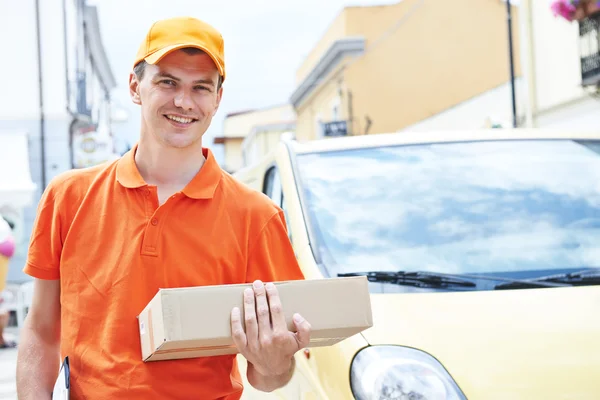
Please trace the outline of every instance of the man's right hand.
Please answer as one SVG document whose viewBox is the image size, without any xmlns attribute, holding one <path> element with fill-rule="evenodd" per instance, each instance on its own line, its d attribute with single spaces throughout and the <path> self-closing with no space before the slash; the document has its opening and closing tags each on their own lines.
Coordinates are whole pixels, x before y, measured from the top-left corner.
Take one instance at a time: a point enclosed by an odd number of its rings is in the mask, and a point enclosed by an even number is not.
<svg viewBox="0 0 600 400">
<path fill-rule="evenodd" d="M 35 279 L 34 284 L 34 291 L 32 303 L 20 334 L 20 342 L 18 347 L 17 370 L 17 395 L 20 400 L 27 400 L 50 399 L 59 368 L 60 356 L 60 280 L 45 280 Z"/>
</svg>

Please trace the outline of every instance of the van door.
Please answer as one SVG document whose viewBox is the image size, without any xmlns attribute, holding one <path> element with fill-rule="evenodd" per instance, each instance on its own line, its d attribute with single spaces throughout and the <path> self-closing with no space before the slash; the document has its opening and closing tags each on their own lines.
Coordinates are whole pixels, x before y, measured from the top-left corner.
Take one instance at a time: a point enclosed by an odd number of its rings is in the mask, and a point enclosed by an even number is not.
<svg viewBox="0 0 600 400">
<path fill-rule="evenodd" d="M 275 166 L 271 166 L 266 172 L 263 187 L 263 193 L 264 193 L 273 200 L 275 204 L 282 208 L 284 212 L 288 236 L 293 244 L 292 237 L 291 228 L 289 224 L 288 218 L 287 209 L 280 179 L 279 169 Z"/>
</svg>

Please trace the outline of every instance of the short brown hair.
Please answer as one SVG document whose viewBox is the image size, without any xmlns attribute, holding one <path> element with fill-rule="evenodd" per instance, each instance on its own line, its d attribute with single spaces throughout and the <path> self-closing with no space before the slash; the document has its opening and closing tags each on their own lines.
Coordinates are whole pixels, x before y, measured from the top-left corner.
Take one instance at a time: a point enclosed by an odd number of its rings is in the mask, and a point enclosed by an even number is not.
<svg viewBox="0 0 600 400">
<path fill-rule="evenodd" d="M 143 60 L 136 64 L 134 68 L 134 72 L 138 80 L 142 81 L 146 66 L 148 65 L 146 61 Z M 207 54 L 205 52 L 197 48 L 189 47 L 180 49 L 189 55 Z M 223 81 L 223 77 L 219 74 L 217 86 L 217 91 L 221 88 Z"/>
</svg>

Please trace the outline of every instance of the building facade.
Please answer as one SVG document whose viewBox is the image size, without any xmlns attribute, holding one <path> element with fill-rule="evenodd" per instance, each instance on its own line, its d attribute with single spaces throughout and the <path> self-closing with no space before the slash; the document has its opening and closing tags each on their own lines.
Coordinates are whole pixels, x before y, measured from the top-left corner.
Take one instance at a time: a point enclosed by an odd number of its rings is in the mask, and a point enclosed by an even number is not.
<svg viewBox="0 0 600 400">
<path fill-rule="evenodd" d="M 406 0 L 390 5 L 362 7 L 348 7 L 343 9 L 297 71 L 297 86 L 290 100 L 297 113 L 297 140 L 311 140 L 329 136 L 370 134 L 396 131 L 437 114 L 489 90 L 500 87 L 508 81 L 509 52 L 506 42 L 506 5 L 500 0 L 463 0 L 430 2 L 421 0 Z M 519 63 L 519 42 L 515 41 L 516 75 L 520 74 Z M 518 23 L 514 31 L 518 37 Z M 516 12 L 513 19 L 518 22 Z"/>
<path fill-rule="evenodd" d="M 294 110 L 290 104 L 283 104 L 256 110 L 249 110 L 231 113 L 226 116 L 223 125 L 223 136 L 215 137 L 214 144 L 223 144 L 224 154 L 224 169 L 232 173 L 253 162 L 272 149 L 274 144 L 278 142 L 283 134 L 293 135 L 295 127 L 296 116 Z"/>
<path fill-rule="evenodd" d="M 548 2 L 521 0 L 514 12 L 519 14 L 519 36 L 515 38 L 521 43 L 520 67 L 522 74 L 515 80 L 516 92 L 517 127 L 552 129 L 564 129 L 580 131 L 600 131 L 600 47 L 600 12 L 580 21 L 570 22 L 553 15 Z M 429 118 L 424 119 L 402 129 L 415 131 L 478 128 L 493 125 L 503 128 L 513 127 L 512 120 L 510 85 L 504 84 L 497 88 L 480 93 L 467 101 L 456 104 Z"/>
<path fill-rule="evenodd" d="M 12 283 L 29 279 L 21 271 L 24 264 L 32 225 L 38 201 L 47 184 L 57 175 L 70 169 L 90 166 L 116 157 L 112 144 L 110 94 L 116 83 L 102 43 L 96 7 L 87 5 L 85 0 L 24 0 L 17 2 L 3 2 L 0 6 L 0 24 L 11 35 L 5 35 L 0 39 L 5 56 L 0 66 L 0 73 L 5 76 L 3 93 L 0 97 L 0 139 L 0 160 L 11 160 L 10 167 L 23 177 L 18 180 L 27 188 L 27 199 L 19 202 L 14 201 L 15 196 L 3 195 L 0 199 L 0 212 L 14 222 L 18 242 L 16 255 L 12 259 L 8 278 Z M 4 176 L 0 176 L 0 187 L 4 187 L 7 194 L 20 190 Z"/>
<path fill-rule="evenodd" d="M 581 21 L 569 22 L 553 15 L 548 5 L 534 0 L 521 0 L 520 11 L 524 17 L 524 35 L 522 41 L 528 44 L 523 53 L 524 71 L 524 112 L 522 118 L 522 126 L 553 129 L 564 129 L 594 131 L 600 130 L 600 11 Z"/>
<path fill-rule="evenodd" d="M 283 138 L 295 139 L 295 122 L 291 121 L 285 122 L 281 122 L 270 123 L 254 126 L 246 137 L 242 142 L 241 147 L 242 167 L 247 167 L 261 160 L 261 158 L 273 150 Z"/>
</svg>

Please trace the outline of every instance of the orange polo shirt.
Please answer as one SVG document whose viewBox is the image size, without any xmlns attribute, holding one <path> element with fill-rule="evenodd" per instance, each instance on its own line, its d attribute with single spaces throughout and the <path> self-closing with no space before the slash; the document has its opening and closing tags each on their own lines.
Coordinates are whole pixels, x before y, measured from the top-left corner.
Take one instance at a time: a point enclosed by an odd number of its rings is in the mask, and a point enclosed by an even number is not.
<svg viewBox="0 0 600 400">
<path fill-rule="evenodd" d="M 287 234 L 283 212 L 268 197 L 241 184 L 221 169 L 208 149 L 203 149 L 207 161 L 192 181 L 181 191 L 159 206 L 156 187 L 145 184 L 133 160 L 137 146 L 116 162 L 87 169 L 69 171 L 53 179 L 42 196 L 32 234 L 25 272 L 39 279 L 61 279 L 61 355 L 70 357 L 73 399 L 240 399 L 242 384 L 234 355 L 146 363 L 142 361 L 137 316 L 160 288 L 252 282 L 256 279 L 267 281 L 303 279 Z"/>
</svg>

